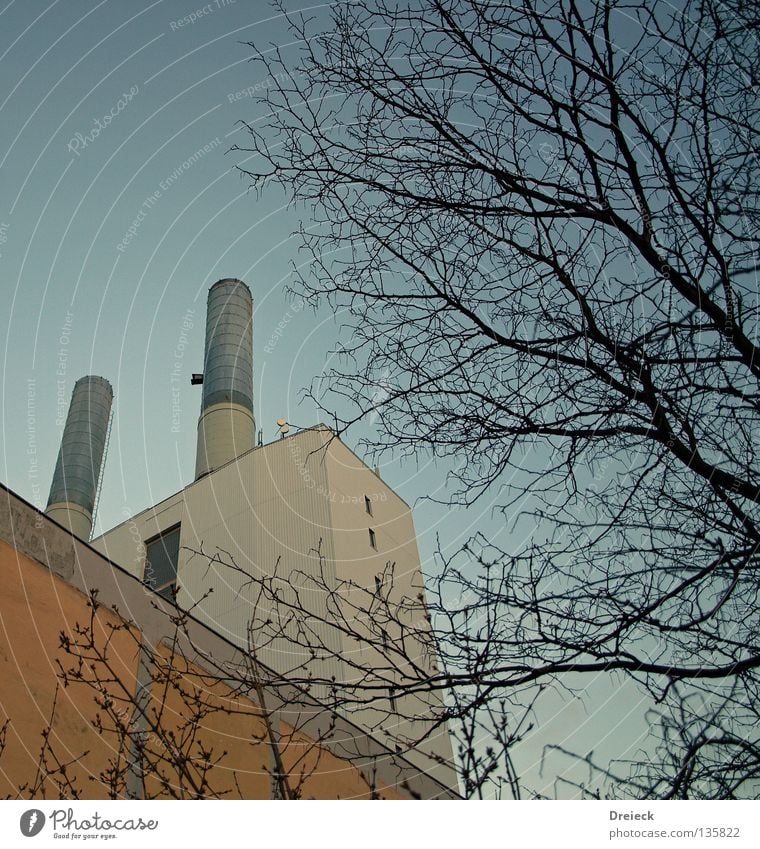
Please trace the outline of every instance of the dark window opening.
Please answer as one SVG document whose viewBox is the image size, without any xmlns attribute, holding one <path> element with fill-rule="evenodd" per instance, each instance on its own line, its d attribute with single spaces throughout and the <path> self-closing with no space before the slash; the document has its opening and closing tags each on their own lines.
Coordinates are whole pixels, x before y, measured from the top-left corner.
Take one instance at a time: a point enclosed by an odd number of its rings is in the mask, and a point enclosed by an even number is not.
<svg viewBox="0 0 760 849">
<path fill-rule="evenodd" d="M 373 529 L 369 527 L 369 541 L 372 548 L 377 549 L 376 535 Z"/>
<path fill-rule="evenodd" d="M 151 588 L 167 599 L 174 600 L 177 586 L 177 575 L 180 541 L 180 526 L 178 525 L 146 542 L 146 559 L 144 577 L 144 582 Z"/>
<path fill-rule="evenodd" d="M 391 711 L 396 712 L 397 709 L 396 690 L 395 688 L 389 688 L 389 700 Z"/>
<path fill-rule="evenodd" d="M 365 509 L 367 513 L 371 516 L 373 513 L 371 501 L 369 497 L 365 495 L 364 497 L 365 505 Z"/>
</svg>

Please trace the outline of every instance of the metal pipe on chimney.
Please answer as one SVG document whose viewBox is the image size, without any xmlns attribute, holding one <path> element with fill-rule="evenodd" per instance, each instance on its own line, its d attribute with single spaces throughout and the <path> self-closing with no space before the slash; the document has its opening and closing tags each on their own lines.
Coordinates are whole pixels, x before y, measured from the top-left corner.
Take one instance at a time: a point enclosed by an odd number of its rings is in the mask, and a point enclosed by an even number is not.
<svg viewBox="0 0 760 849">
<path fill-rule="evenodd" d="M 49 495 L 46 514 L 66 527 L 79 538 L 89 541 L 92 528 L 95 500 L 105 449 L 113 397 L 112 385 L 104 378 L 90 375 L 80 378 L 74 386 Z"/>
<path fill-rule="evenodd" d="M 209 291 L 208 298 L 201 413 L 199 418 L 196 463 L 196 480 L 253 448 L 255 443 L 255 421 L 253 411 L 253 375 L 252 298 L 250 290 L 242 281 L 235 279 L 223 279 L 216 282 Z"/>
</svg>

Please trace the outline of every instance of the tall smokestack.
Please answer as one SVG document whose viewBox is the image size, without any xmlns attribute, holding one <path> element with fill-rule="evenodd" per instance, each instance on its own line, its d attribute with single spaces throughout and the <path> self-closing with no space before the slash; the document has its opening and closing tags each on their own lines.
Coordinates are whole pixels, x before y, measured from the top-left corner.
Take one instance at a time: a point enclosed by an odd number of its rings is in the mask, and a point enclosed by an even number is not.
<svg viewBox="0 0 760 849">
<path fill-rule="evenodd" d="M 253 402 L 252 296 L 247 286 L 238 279 L 221 279 L 211 287 L 208 297 L 202 401 L 198 430 L 196 473 L 197 479 L 254 447 L 255 431 Z"/>
<path fill-rule="evenodd" d="M 92 528 L 95 501 L 105 448 L 113 396 L 112 387 L 106 379 L 96 376 L 87 376 L 79 379 L 74 387 L 50 491 L 46 512 L 49 516 L 70 529 L 73 534 L 88 542 Z"/>
</svg>

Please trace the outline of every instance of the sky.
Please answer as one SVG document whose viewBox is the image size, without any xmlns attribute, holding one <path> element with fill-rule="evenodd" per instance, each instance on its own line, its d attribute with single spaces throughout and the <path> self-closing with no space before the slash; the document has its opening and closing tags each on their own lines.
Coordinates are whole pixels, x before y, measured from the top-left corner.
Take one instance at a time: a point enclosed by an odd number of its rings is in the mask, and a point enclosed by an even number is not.
<svg viewBox="0 0 760 849">
<path fill-rule="evenodd" d="M 2 478 L 36 505 L 44 507 L 60 434 L 61 416 L 77 377 L 93 372 L 110 379 L 115 391 L 114 419 L 96 528 L 102 530 L 184 486 L 192 478 L 200 389 L 190 386 L 190 373 L 202 370 L 206 290 L 216 279 L 237 276 L 250 285 L 255 300 L 256 416 L 266 441 L 275 437 L 277 417 L 313 424 L 315 410 L 298 406 L 299 392 L 312 378 L 336 334 L 333 317 L 293 311 L 283 290 L 299 252 L 291 234 L 297 223 L 280 196 L 257 197 L 233 166 L 246 164 L 244 155 L 230 153 L 232 145 L 244 142 L 239 120 L 255 120 L 256 106 L 246 91 L 262 81 L 254 78 L 246 41 L 282 39 L 285 29 L 264 3 L 213 1 L 196 20 L 197 7 L 186 2 L 10 3 L 1 11 L 0 187 L 0 276 L 6 309 L 2 329 Z M 269 356 L 262 353 L 272 329 L 291 311 L 289 327 Z"/>
<path fill-rule="evenodd" d="M 202 370 L 206 293 L 216 279 L 237 276 L 250 286 L 254 300 L 254 408 L 265 443 L 277 437 L 276 419 L 283 417 L 296 426 L 310 426 L 322 418 L 301 392 L 322 374 L 340 332 L 341 316 L 328 311 L 314 313 L 285 293 L 293 271 L 308 260 L 293 234 L 301 219 L 276 189 L 257 195 L 234 166 L 247 166 L 246 155 L 230 149 L 246 143 L 242 119 L 254 125 L 264 114 L 254 95 L 268 84 L 256 72 L 248 42 L 278 45 L 286 60 L 297 53 L 280 15 L 266 2 L 181 0 L 76 0 L 0 0 L 0 321 L 1 379 L 0 478 L 14 491 L 44 510 L 73 382 L 87 373 L 106 377 L 115 389 L 113 421 L 94 536 L 187 485 L 193 479 L 200 388 L 190 386 L 190 374 Z M 425 493 L 445 497 L 446 469 L 406 459 L 383 466 L 382 476 L 414 509 L 423 566 L 430 570 L 438 536 L 447 551 L 492 520 L 488 497 L 467 513 L 420 500 Z M 625 687 L 601 692 L 593 710 L 580 701 L 549 703 L 541 722 L 541 735 L 524 760 L 535 773 L 540 772 L 537 755 L 546 740 L 585 751 L 622 736 L 634 747 L 643 727 Z M 328 19 L 329 5 L 300 6 L 290 0 L 287 7 Z M 509 530 L 504 522 L 488 525 L 494 542 L 505 541 Z"/>
</svg>

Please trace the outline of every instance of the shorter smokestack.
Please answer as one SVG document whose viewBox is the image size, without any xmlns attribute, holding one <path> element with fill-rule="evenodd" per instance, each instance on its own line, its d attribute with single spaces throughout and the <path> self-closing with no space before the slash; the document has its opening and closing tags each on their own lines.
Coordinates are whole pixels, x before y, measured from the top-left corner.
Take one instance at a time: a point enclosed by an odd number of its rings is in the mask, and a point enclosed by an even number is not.
<svg viewBox="0 0 760 849">
<path fill-rule="evenodd" d="M 86 376 L 78 380 L 74 387 L 50 491 L 46 514 L 71 530 L 73 534 L 88 542 L 92 528 L 94 507 L 105 448 L 113 395 L 111 385 L 106 379 L 96 376 Z"/>
<path fill-rule="evenodd" d="M 252 297 L 249 289 L 242 281 L 235 279 L 221 279 L 209 289 L 208 299 L 201 412 L 198 425 L 196 472 L 197 479 L 253 448 L 255 440 L 255 422 L 253 412 L 253 390 Z"/>
</svg>

